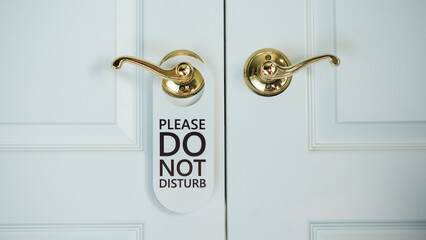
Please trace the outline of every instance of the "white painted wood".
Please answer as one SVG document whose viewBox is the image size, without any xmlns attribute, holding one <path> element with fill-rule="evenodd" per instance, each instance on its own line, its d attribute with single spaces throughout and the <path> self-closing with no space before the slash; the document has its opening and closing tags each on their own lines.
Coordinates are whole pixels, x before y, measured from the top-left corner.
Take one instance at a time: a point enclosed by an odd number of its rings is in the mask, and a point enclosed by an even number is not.
<svg viewBox="0 0 426 240">
<path fill-rule="evenodd" d="M 342 64 L 336 69 L 315 66 L 308 74 L 308 101 L 310 146 L 312 150 L 347 149 L 426 149 L 426 127 L 423 114 L 426 108 L 421 103 L 425 102 L 423 91 L 426 86 L 423 80 L 426 73 L 422 65 L 423 61 L 422 56 L 426 53 L 426 49 L 421 47 L 426 37 L 426 32 L 421 28 L 414 27 L 418 23 L 426 21 L 423 11 L 425 7 L 423 1 L 412 1 L 408 4 L 402 1 L 378 1 L 366 2 L 323 0 L 319 1 L 307 1 L 307 51 L 309 55 L 325 52 L 336 53 L 342 60 Z M 362 16 L 363 21 L 354 21 L 354 16 Z M 393 74 L 398 69 L 404 69 L 403 74 Z M 401 29 L 396 36 L 394 29 Z"/>
<path fill-rule="evenodd" d="M 329 1 L 323 0 L 258 2 L 229 0 L 226 5 L 226 34 L 227 146 L 227 167 L 228 231 L 229 239 L 315 239 L 319 240 L 344 239 L 425 239 L 426 165 L 424 119 L 424 67 L 419 67 L 424 61 L 421 56 L 424 51 L 424 16 L 418 14 L 426 9 L 425 1 Z M 276 97 L 262 97 L 252 92 L 245 84 L 242 69 L 247 59 L 253 52 L 263 48 L 275 48 L 285 53 L 293 63 L 318 53 L 333 53 L 342 58 L 342 65 L 334 70 L 327 61 L 317 63 L 315 67 L 296 73 L 288 89 Z M 312 232 L 310 228 L 319 222 L 332 224 L 324 231 Z M 396 69 L 390 56 L 398 57 L 404 73 L 395 74 Z M 408 224 L 377 226 L 383 223 L 408 221 Z M 349 228 L 343 228 L 338 225 L 349 222 Z M 355 222 L 367 227 L 357 229 Z M 410 59 L 416 59 L 418 63 L 410 64 Z"/>
<path fill-rule="evenodd" d="M 317 222 L 310 225 L 311 232 L 310 239 L 313 240 L 320 240 L 318 239 L 331 240 L 345 239 L 352 240 L 375 240 L 379 239 L 396 240 L 408 239 L 413 240 L 420 240 L 425 239 L 426 233 L 426 222 L 367 222 L 363 223 L 357 222 L 345 222 L 337 223 Z"/>
<path fill-rule="evenodd" d="M 32 239 L 37 240 L 54 240 L 58 239 L 71 240 L 144 240 L 144 226 L 140 224 L 84 224 L 80 225 L 74 224 L 61 225 L 57 224 L 53 225 L 41 224 L 34 224 L 32 225 L 27 224 L 23 225 L 0 225 L 0 238 L 10 240 Z"/>
<path fill-rule="evenodd" d="M 143 13 L 136 0 L 114 1 L 94 1 L 77 4 L 73 1 L 63 2 L 45 0 L 41 1 L 1 1 L 0 6 L 0 15 L 2 35 L 0 42 L 0 77 L 1 81 L 0 92 L 0 150 L 141 150 L 141 84 L 139 73 L 133 69 L 115 72 L 109 67 L 111 59 L 122 54 L 141 56 L 142 39 L 140 35 L 142 27 L 138 17 Z M 92 9 L 97 9 L 95 15 Z"/>
<path fill-rule="evenodd" d="M 322 32 L 327 32 L 326 25 L 334 27 L 334 43 L 340 57 L 345 60 L 341 67 L 337 70 L 336 83 L 337 122 L 417 122 L 426 120 L 426 109 L 421 103 L 426 101 L 424 94 L 426 83 L 422 76 L 426 76 L 426 68 L 424 68 L 424 57 L 426 53 L 426 48 L 421 47 L 426 41 L 426 29 L 418 28 L 417 24 L 426 22 L 426 16 L 424 15 L 425 5 L 423 1 L 415 0 L 408 3 L 404 1 L 330 1 L 324 0 L 313 3 L 316 26 L 315 33 L 318 38 L 313 46 L 321 47 L 321 42 L 325 42 Z M 329 11 L 334 9 L 335 23 L 324 24 L 320 19 L 326 19 L 322 16 L 330 16 Z M 358 16 L 362 16 L 362 21 L 352 21 Z M 365 66 L 361 69 L 361 63 Z M 358 95 L 353 93 L 363 93 Z"/>
<path fill-rule="evenodd" d="M 190 0 L 183 4 L 172 1 L 159 2 L 150 0 L 66 1 L 21 1 L 0 1 L 1 18 L 0 27 L 1 36 L 0 67 L 0 146 L 4 151 L 0 152 L 0 225 L 6 227 L 17 226 L 16 232 L 1 232 L 12 239 L 76 239 L 78 234 L 79 239 L 153 239 L 158 240 L 181 239 L 224 239 L 224 146 L 223 11 L 222 2 L 204 1 L 201 6 L 195 1 Z M 188 49 L 195 52 L 208 62 L 207 67 L 215 78 L 215 150 L 215 183 L 211 199 L 196 211 L 188 214 L 176 214 L 163 207 L 155 197 L 152 186 L 152 116 L 153 76 L 129 65 L 115 73 L 109 66 L 117 55 L 135 55 L 157 64 L 166 54 L 177 49 Z M 115 230 L 110 231 L 108 227 L 92 231 L 83 227 L 76 232 L 72 229 L 54 230 L 57 225 L 97 225 L 106 223 L 120 224 L 134 223 L 143 226 L 143 236 L 135 236 L 136 232 Z M 197 34 L 183 34 L 182 29 L 174 26 L 179 21 L 197 29 Z M 47 228 L 37 228 L 34 235 L 27 231 L 23 225 L 31 227 L 40 224 L 55 225 Z M 18 60 L 23 57 L 28 57 L 27 61 Z"/>
</svg>

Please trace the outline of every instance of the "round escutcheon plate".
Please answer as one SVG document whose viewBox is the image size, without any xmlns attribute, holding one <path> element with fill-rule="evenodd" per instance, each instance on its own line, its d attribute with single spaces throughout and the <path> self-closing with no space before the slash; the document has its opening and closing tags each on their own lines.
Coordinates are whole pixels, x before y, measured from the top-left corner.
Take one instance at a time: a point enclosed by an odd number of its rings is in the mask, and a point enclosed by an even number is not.
<svg viewBox="0 0 426 240">
<path fill-rule="evenodd" d="M 162 87 L 165 93 L 172 97 L 177 98 L 190 98 L 197 95 L 203 88 L 205 83 L 204 84 L 204 79 L 202 75 L 198 69 L 194 67 L 194 77 L 192 81 L 187 83 L 180 83 L 167 79 L 163 79 Z M 170 59 L 179 56 L 188 56 L 192 58 L 196 59 L 204 63 L 202 59 L 195 53 L 191 51 L 187 50 L 178 50 L 170 53 L 163 58 L 160 64 L 160 66 L 165 62 Z"/>
<path fill-rule="evenodd" d="M 269 80 L 264 77 L 260 72 L 260 68 L 264 62 L 269 60 L 274 62 L 279 65 L 285 67 L 291 65 L 290 61 L 284 54 L 277 50 L 269 48 L 265 48 L 257 51 L 250 56 L 246 62 L 244 69 L 244 75 L 245 81 L 249 88 L 256 93 L 263 96 L 274 96 L 284 91 L 289 85 L 293 76 L 291 76 L 275 80 Z"/>
</svg>

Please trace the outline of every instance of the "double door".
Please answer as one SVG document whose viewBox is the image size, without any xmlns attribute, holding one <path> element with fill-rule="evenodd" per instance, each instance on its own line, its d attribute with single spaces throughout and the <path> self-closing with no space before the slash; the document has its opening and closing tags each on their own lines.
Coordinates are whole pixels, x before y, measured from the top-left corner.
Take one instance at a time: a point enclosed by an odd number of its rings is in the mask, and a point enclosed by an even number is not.
<svg viewBox="0 0 426 240">
<path fill-rule="evenodd" d="M 426 87 L 424 62 L 426 33 L 423 29 L 425 4 L 421 1 L 344 1 L 322 0 L 258 2 L 254 1 L 153 1 L 149 0 L 67 1 L 0 1 L 0 235 L 0 239 L 226 239 L 341 239 L 426 239 L 426 187 L 426 113 L 424 91 Z M 176 213 L 162 204 L 155 192 L 154 151 L 154 117 L 159 103 L 154 101 L 164 92 L 157 85 L 161 80 L 150 73 L 129 65 L 117 71 L 111 69 L 110 64 L 117 56 L 130 55 L 158 64 L 165 55 L 180 48 L 190 50 L 202 58 L 211 78 L 206 79 L 205 90 L 211 90 L 214 133 L 214 186 L 208 201 L 187 213 Z M 295 73 L 288 88 L 277 96 L 267 97 L 254 93 L 245 83 L 244 66 L 250 55 L 263 48 L 272 48 L 283 52 L 293 64 L 318 54 L 329 53 L 341 58 L 341 65 L 335 68 L 324 60 Z M 186 111 L 188 107 L 176 106 L 172 111 Z"/>
</svg>

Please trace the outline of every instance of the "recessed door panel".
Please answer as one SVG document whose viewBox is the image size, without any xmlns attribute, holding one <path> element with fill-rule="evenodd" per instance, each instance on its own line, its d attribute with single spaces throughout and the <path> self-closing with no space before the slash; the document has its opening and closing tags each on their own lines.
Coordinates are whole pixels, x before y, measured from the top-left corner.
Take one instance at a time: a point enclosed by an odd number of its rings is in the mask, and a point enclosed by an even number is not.
<svg viewBox="0 0 426 240">
<path fill-rule="evenodd" d="M 126 54 L 140 55 L 142 40 L 141 36 L 142 26 L 138 17 L 142 14 L 141 1 L 134 0 L 116 1 L 2 1 L 0 8 L 0 30 L 2 34 L 0 41 L 0 112 L 0 148 L 4 150 L 53 149 L 141 149 L 140 133 L 136 131 L 142 124 L 140 114 L 141 84 L 138 72 L 134 69 L 116 73 L 110 68 L 110 61 L 118 54 Z"/>
<path fill-rule="evenodd" d="M 307 15 L 307 52 L 314 55 L 324 51 L 336 53 L 342 60 L 341 67 L 334 69 L 315 67 L 308 74 L 308 102 L 311 150 L 330 149 L 424 149 L 425 145 L 426 127 L 425 123 L 426 111 L 422 103 L 426 100 L 423 91 L 426 87 L 424 79 L 426 72 L 422 65 L 426 49 L 422 46 L 426 39 L 426 31 L 419 24 L 426 21 L 423 12 L 425 8 L 423 1 L 343 1 L 324 0 L 320 1 L 307 1 L 308 10 Z"/>
</svg>

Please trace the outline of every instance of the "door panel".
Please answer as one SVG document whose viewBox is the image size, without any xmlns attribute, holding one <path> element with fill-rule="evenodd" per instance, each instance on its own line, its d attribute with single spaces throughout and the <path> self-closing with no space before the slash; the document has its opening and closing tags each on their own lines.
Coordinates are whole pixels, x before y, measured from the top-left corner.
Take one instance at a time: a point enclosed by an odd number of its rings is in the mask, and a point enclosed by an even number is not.
<svg viewBox="0 0 426 240">
<path fill-rule="evenodd" d="M 6 225 L 0 226 L 0 238 L 10 240 L 30 239 L 39 240 L 54 240 L 58 239 L 73 240 L 90 240 L 94 239 L 111 240 L 138 240 L 143 239 L 144 233 L 144 226 L 141 224 L 80 224 L 82 225 L 74 224 L 33 224 L 31 225 L 21 224 L 19 225 Z"/>
<path fill-rule="evenodd" d="M 228 234 L 230 239 L 425 239 L 426 189 L 424 139 L 425 135 L 423 119 L 424 102 L 424 69 L 417 65 L 424 62 L 421 58 L 424 48 L 423 15 L 419 14 L 426 6 L 422 1 L 308 1 L 270 1 L 259 11 L 259 4 L 253 1 L 245 2 L 243 8 L 240 1 L 226 1 L 227 107 L 227 168 Z M 286 91 L 275 97 L 262 97 L 251 91 L 244 82 L 243 65 L 252 53 L 263 48 L 274 48 L 284 52 L 293 64 L 316 54 L 331 53 L 341 58 L 341 66 L 334 68 L 324 61 L 294 75 L 290 85 Z M 405 75 L 395 73 L 399 65 L 404 69 L 411 69 L 410 59 L 414 59 L 416 67 Z M 403 29 L 400 36 L 398 29 Z"/>
<path fill-rule="evenodd" d="M 423 12 L 426 8 L 424 1 L 412 1 L 408 2 L 398 1 L 322 1 L 307 1 L 307 54 L 314 55 L 323 52 L 331 52 L 341 57 L 342 63 L 338 68 L 314 67 L 308 73 L 308 99 L 310 148 L 317 150 L 328 149 L 425 149 L 426 124 L 424 120 L 426 109 L 422 103 L 426 100 L 423 91 L 426 87 L 423 77 L 426 73 L 422 65 L 426 49 L 422 46 L 426 39 L 426 31 L 417 24 L 426 21 Z"/>
<path fill-rule="evenodd" d="M 137 81 L 139 73 L 132 68 L 116 73 L 107 67 L 116 55 L 124 54 L 141 56 L 142 40 L 140 36 L 141 26 L 138 16 L 142 15 L 141 3 L 135 0 L 117 1 L 110 0 L 85 2 L 67 1 L 2 1 L 1 6 L 2 37 L 0 41 L 1 63 L 0 77 L 1 81 L 0 94 L 1 109 L 0 122 L 0 148 L 7 150 L 53 150 L 72 149 L 95 150 L 116 150 L 141 149 L 141 131 L 142 120 L 140 116 L 141 100 L 141 82 Z"/>
<path fill-rule="evenodd" d="M 205 2 L 201 5 L 194 1 L 177 4 L 173 1 L 162 2 L 131 0 L 110 1 L 1 1 L 0 6 L 0 32 L 5 33 L 0 38 L 0 178 L 0 239 L 20 239 L 24 238 L 49 239 L 224 239 L 224 199 L 223 68 L 223 3 L 215 1 Z M 111 70 L 111 63 L 118 55 L 132 55 L 158 64 L 167 53 L 179 49 L 189 49 L 202 57 L 214 78 L 215 90 L 215 177 L 214 191 L 208 203 L 189 214 L 177 214 L 168 210 L 159 203 L 153 192 L 152 184 L 152 81 L 159 78 L 129 65 L 118 71 Z M 189 33 L 184 33 L 179 25 L 175 24 L 181 21 L 187 28 Z M 191 32 L 192 27 L 196 27 L 198 34 Z M 183 14 L 189 11 L 195 13 L 191 15 Z M 193 16 L 198 19 L 194 24 Z"/>
</svg>

